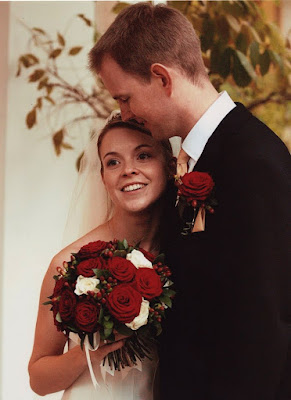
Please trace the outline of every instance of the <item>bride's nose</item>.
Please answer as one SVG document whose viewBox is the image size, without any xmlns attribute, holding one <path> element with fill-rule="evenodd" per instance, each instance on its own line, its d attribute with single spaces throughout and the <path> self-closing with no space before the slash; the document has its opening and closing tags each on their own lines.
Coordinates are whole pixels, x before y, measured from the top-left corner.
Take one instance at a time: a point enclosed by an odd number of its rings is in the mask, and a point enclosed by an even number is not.
<svg viewBox="0 0 291 400">
<path fill-rule="evenodd" d="M 136 175 L 139 173 L 138 169 L 135 167 L 134 162 L 129 162 L 124 165 L 124 167 L 122 173 L 123 176 Z"/>
</svg>

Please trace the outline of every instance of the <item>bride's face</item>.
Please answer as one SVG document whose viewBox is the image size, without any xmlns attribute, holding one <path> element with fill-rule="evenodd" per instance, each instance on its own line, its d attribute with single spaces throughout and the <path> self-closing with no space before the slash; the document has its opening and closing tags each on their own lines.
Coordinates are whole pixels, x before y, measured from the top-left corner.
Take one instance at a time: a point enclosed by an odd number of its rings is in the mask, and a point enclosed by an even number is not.
<svg viewBox="0 0 291 400">
<path fill-rule="evenodd" d="M 103 139 L 99 151 L 101 160 L 103 167 L 103 180 L 107 190 L 115 207 L 130 212 L 140 212 L 145 210 L 150 207 L 160 198 L 166 187 L 168 175 L 164 155 L 161 144 L 153 139 L 152 137 L 138 131 L 122 127 L 115 127 L 106 133 Z"/>
</svg>

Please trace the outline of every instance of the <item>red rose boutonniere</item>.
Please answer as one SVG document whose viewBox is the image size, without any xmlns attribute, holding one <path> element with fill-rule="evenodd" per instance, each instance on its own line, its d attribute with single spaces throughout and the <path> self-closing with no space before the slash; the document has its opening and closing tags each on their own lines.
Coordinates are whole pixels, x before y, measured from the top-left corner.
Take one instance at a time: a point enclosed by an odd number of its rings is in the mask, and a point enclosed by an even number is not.
<svg viewBox="0 0 291 400">
<path fill-rule="evenodd" d="M 212 178 L 208 173 L 204 172 L 192 171 L 194 172 L 187 173 L 182 176 L 175 176 L 175 183 L 178 189 L 176 206 L 177 204 L 179 208 L 180 215 L 184 220 L 185 223 L 181 235 L 187 235 L 191 233 L 205 230 L 205 218 L 206 212 L 213 214 L 214 212 L 214 206 L 218 204 L 213 197 L 214 182 Z"/>
</svg>

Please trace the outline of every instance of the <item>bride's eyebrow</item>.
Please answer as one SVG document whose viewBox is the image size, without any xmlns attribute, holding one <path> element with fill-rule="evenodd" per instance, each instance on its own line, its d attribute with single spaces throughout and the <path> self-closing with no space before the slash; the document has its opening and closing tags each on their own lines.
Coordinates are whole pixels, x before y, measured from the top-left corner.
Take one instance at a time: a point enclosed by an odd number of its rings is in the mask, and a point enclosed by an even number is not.
<svg viewBox="0 0 291 400">
<path fill-rule="evenodd" d="M 153 147 L 152 145 L 146 144 L 142 144 L 138 145 L 135 149 L 135 151 L 140 150 L 142 148 L 148 148 L 152 149 Z M 107 153 L 103 156 L 103 160 L 104 159 L 109 156 L 118 156 L 119 154 L 118 152 L 112 151 Z"/>
<path fill-rule="evenodd" d="M 104 160 L 107 156 L 118 156 L 118 153 L 116 152 L 110 152 L 106 153 L 103 157 Z"/>
<path fill-rule="evenodd" d="M 135 149 L 136 150 L 138 150 L 145 147 L 148 148 L 152 149 L 154 147 L 152 145 L 146 144 L 140 144 L 142 145 L 138 145 Z"/>
</svg>

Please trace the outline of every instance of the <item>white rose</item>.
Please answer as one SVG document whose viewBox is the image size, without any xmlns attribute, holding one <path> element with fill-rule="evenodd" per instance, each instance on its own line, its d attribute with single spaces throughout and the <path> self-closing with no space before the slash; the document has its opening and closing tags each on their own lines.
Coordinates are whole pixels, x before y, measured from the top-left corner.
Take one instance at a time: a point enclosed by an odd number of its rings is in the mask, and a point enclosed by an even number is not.
<svg viewBox="0 0 291 400">
<path fill-rule="evenodd" d="M 134 264 L 136 268 L 144 267 L 149 268 L 153 268 L 152 263 L 145 257 L 143 253 L 139 251 L 134 249 L 132 252 L 127 254 L 126 259 L 130 261 Z"/>
<path fill-rule="evenodd" d="M 98 293 L 100 290 L 96 287 L 100 282 L 100 280 L 95 277 L 85 277 L 81 275 L 79 275 L 77 279 L 75 290 L 74 292 L 79 296 L 83 294 L 87 294 L 90 291 L 96 293 Z"/>
<path fill-rule="evenodd" d="M 124 324 L 131 329 L 133 330 L 137 330 L 138 329 L 142 326 L 147 324 L 148 317 L 149 313 L 149 301 L 143 299 L 141 305 L 140 312 L 138 316 L 134 318 L 134 320 L 129 323 Z"/>
</svg>

